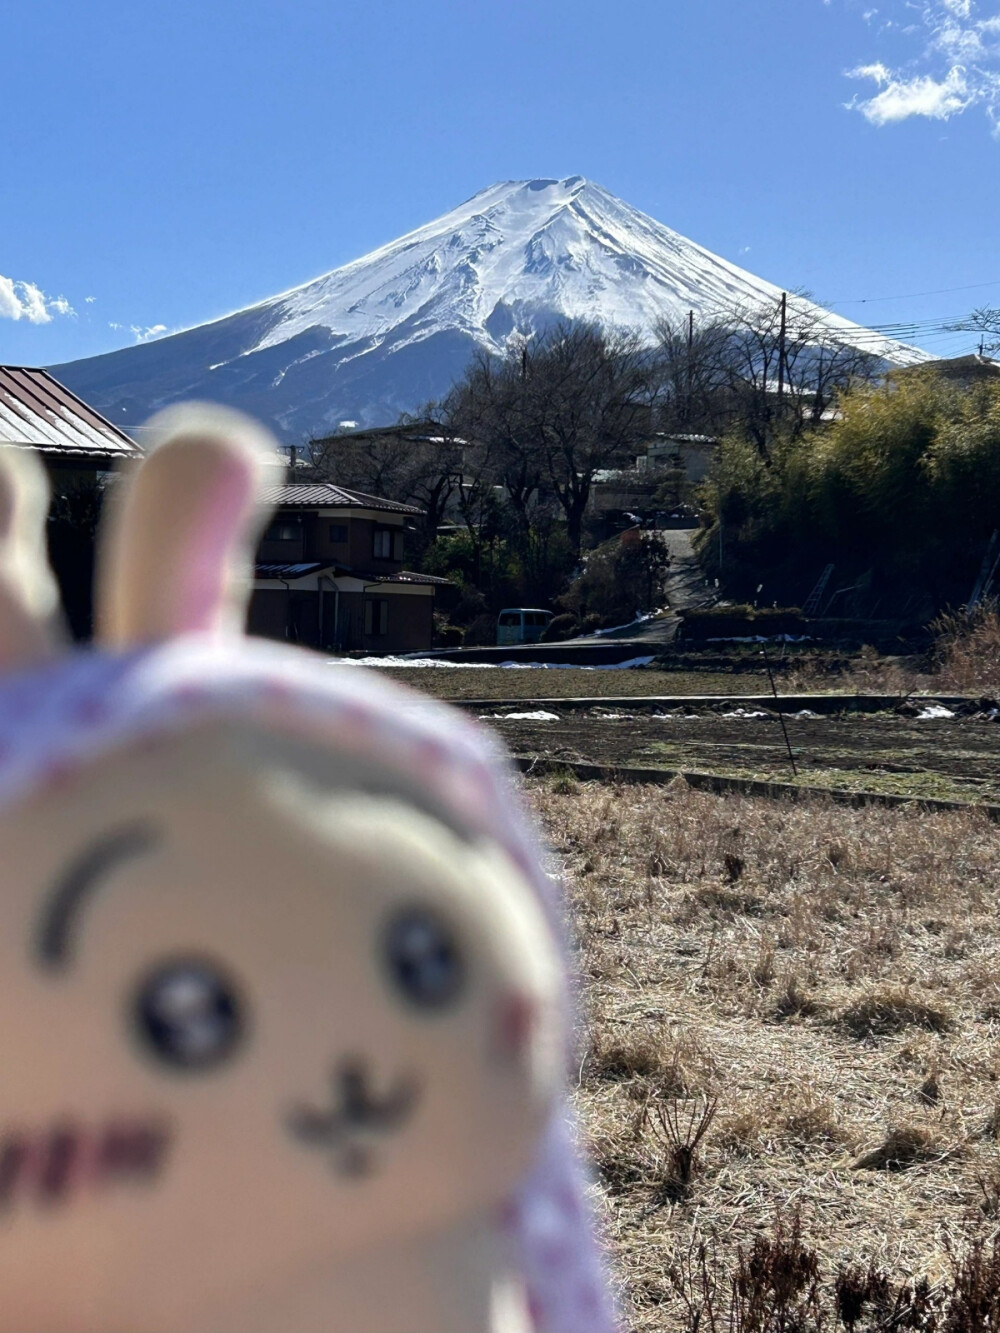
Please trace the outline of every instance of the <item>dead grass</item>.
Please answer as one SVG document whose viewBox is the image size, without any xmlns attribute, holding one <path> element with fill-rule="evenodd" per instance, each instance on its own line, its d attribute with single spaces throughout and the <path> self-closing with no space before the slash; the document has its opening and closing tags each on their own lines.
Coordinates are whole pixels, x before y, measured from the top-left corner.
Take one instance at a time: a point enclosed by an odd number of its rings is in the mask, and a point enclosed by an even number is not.
<svg viewBox="0 0 1000 1333">
<path fill-rule="evenodd" d="M 920 1027 L 936 1032 L 947 1032 L 953 1024 L 945 1010 L 921 999 L 906 988 L 883 987 L 864 995 L 846 1007 L 840 1016 L 840 1022 L 851 1035 L 858 1038 L 886 1036 L 901 1032 L 910 1027 Z"/>
<path fill-rule="evenodd" d="M 440 699 L 512 700 L 517 699 L 548 699 L 581 697 L 730 695 L 766 693 L 769 688 L 767 676 L 762 671 L 730 672 L 706 670 L 658 670 L 651 667 L 630 669 L 612 668 L 495 669 L 470 667 L 410 668 L 369 668 Z M 644 651 L 642 644 L 637 646 L 636 656 Z"/>
<path fill-rule="evenodd" d="M 937 673 L 943 685 L 957 692 L 993 694 L 1000 690 L 1000 606 L 995 600 L 982 605 L 970 616 L 959 614 L 942 616 L 936 623 L 938 664 Z"/>
<path fill-rule="evenodd" d="M 536 781 L 527 788 L 569 881 L 586 1023 L 576 1096 L 632 1330 L 693 1329 L 677 1276 L 702 1244 L 716 1257 L 727 1284 L 759 1237 L 772 1237 L 776 1216 L 800 1208 L 802 1246 L 815 1253 L 830 1320 L 836 1322 L 834 1287 L 844 1273 L 884 1272 L 894 1299 L 925 1276 L 931 1288 L 954 1277 L 956 1257 L 1000 1209 L 997 1084 L 1000 1073 L 1000 916 L 995 909 L 1000 830 L 972 811 L 928 814 L 915 809 L 858 809 L 699 793 L 680 783 L 667 788 Z M 713 1120 L 698 1142 L 690 1179 L 681 1189 L 655 1114 L 670 1106 L 686 1125 L 691 1110 L 717 1103 Z"/>
</svg>

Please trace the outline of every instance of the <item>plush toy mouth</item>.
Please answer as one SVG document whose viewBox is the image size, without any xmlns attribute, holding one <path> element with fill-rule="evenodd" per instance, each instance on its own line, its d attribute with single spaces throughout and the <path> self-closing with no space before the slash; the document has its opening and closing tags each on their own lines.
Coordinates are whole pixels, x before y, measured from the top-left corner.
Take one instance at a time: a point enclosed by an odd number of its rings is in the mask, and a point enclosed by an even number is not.
<svg viewBox="0 0 1000 1333">
<path fill-rule="evenodd" d="M 41 1131 L 6 1130 L 0 1134 L 0 1209 L 23 1199 L 47 1206 L 64 1203 L 86 1189 L 107 1187 L 119 1183 L 148 1184 L 160 1175 L 171 1139 L 170 1127 L 162 1118 L 117 1117 L 96 1128 L 86 1128 L 67 1118 Z"/>
<path fill-rule="evenodd" d="M 378 1089 L 364 1059 L 349 1058 L 336 1065 L 331 1074 L 331 1107 L 325 1111 L 299 1105 L 287 1117 L 287 1126 L 293 1138 L 304 1146 L 329 1152 L 331 1168 L 341 1176 L 358 1178 L 370 1175 L 375 1168 L 374 1142 L 400 1130 L 410 1120 L 419 1100 L 419 1086 L 413 1077 L 402 1076 L 383 1089 Z"/>
</svg>

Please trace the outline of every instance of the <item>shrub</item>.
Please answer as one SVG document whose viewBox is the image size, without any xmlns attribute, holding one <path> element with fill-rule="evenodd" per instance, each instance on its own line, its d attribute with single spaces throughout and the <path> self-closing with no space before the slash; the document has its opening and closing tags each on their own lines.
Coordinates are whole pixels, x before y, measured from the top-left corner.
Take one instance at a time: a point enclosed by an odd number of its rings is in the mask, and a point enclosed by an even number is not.
<svg viewBox="0 0 1000 1333">
<path fill-rule="evenodd" d="M 702 641 L 713 639 L 788 636 L 805 635 L 806 623 L 799 608 L 758 608 L 748 605 L 720 605 L 712 607 L 682 610 L 679 637 L 692 641 Z"/>
<path fill-rule="evenodd" d="M 476 617 L 469 625 L 465 631 L 463 642 L 463 647 L 473 647 L 494 646 L 496 642 L 496 617 L 490 614 L 484 614 Z"/>
<path fill-rule="evenodd" d="M 630 530 L 584 554 L 582 570 L 559 601 L 561 605 L 581 619 L 589 613 L 595 613 L 617 624 L 630 622 L 637 611 L 642 612 L 659 605 L 663 594 L 663 581 L 669 565 L 669 553 L 661 532 Z"/>
<path fill-rule="evenodd" d="M 554 617 L 549 623 L 542 635 L 542 640 L 548 642 L 562 641 L 576 636 L 579 632 L 580 627 L 576 617 L 569 613 L 564 613 Z"/>
</svg>

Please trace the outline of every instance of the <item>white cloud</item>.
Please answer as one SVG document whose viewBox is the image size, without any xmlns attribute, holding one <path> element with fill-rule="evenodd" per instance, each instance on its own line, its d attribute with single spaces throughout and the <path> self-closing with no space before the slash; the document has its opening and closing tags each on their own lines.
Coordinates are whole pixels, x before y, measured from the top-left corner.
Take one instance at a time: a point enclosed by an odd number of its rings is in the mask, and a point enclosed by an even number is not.
<svg viewBox="0 0 1000 1333">
<path fill-rule="evenodd" d="M 98 299 L 92 295 L 90 296 L 86 296 L 84 299 L 87 304 L 92 304 Z"/>
<path fill-rule="evenodd" d="M 967 109 L 975 98 L 968 85 L 963 70 L 954 66 L 940 82 L 927 74 L 907 79 L 894 78 L 882 65 L 859 68 L 851 73 L 853 77 L 875 79 L 882 89 L 874 97 L 858 103 L 857 107 L 873 125 L 880 126 L 917 116 L 945 120 Z"/>
<path fill-rule="evenodd" d="M 76 313 L 64 296 L 48 298 L 37 285 L 27 281 L 11 279 L 0 274 L 0 318 L 15 320 L 25 319 L 30 323 L 41 324 L 50 323 L 54 315 L 73 317 Z"/>
<path fill-rule="evenodd" d="M 871 97 L 855 97 L 848 105 L 878 127 L 917 117 L 945 121 L 974 107 L 982 108 L 1000 138 L 1000 0 L 905 0 L 906 9 L 919 12 L 920 21 L 900 30 L 900 39 L 918 39 L 921 48 L 916 58 L 894 69 L 881 61 L 864 63 L 846 73 L 849 78 L 874 80 L 880 90 Z M 861 16 L 868 22 L 875 11 L 868 11 Z M 881 28 L 883 35 L 892 26 L 890 21 Z"/>
<path fill-rule="evenodd" d="M 154 324 L 156 325 L 146 327 L 135 325 L 130 325 L 130 331 L 134 336 L 137 342 L 145 342 L 156 338 L 167 332 L 167 326 L 163 324 Z"/>
</svg>

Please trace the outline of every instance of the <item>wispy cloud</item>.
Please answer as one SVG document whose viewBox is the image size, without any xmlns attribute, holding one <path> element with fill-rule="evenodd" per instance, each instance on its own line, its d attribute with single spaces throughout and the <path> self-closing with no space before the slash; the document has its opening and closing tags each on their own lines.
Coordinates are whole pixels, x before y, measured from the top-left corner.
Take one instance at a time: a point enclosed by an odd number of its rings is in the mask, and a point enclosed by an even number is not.
<svg viewBox="0 0 1000 1333">
<path fill-rule="evenodd" d="M 127 325 L 118 321 L 108 321 L 108 327 L 112 330 L 117 332 L 127 329 L 133 336 L 136 342 L 146 342 L 157 338 L 169 332 L 167 326 L 161 323 L 149 326 L 134 324 Z"/>
<path fill-rule="evenodd" d="M 47 324 L 56 316 L 74 316 L 76 312 L 64 296 L 47 297 L 37 285 L 29 281 L 11 279 L 0 274 L 0 318 L 23 320 L 35 324 Z"/>
<path fill-rule="evenodd" d="M 167 332 L 167 326 L 161 323 L 145 327 L 133 324 L 129 326 L 131 332 L 134 336 L 137 342 L 145 342 L 159 337 Z"/>
<path fill-rule="evenodd" d="M 856 96 L 848 107 L 861 113 L 872 125 L 883 126 L 916 117 L 946 121 L 975 107 L 984 111 L 1000 139 L 1000 0 L 904 0 L 911 19 L 915 10 L 917 22 L 902 28 L 886 19 L 880 32 L 894 31 L 920 42 L 919 55 L 901 66 L 888 67 L 883 61 L 864 63 L 847 72 L 849 78 L 874 82 L 878 90 L 868 97 Z M 869 22 L 880 11 L 868 11 L 862 16 Z"/>
</svg>

